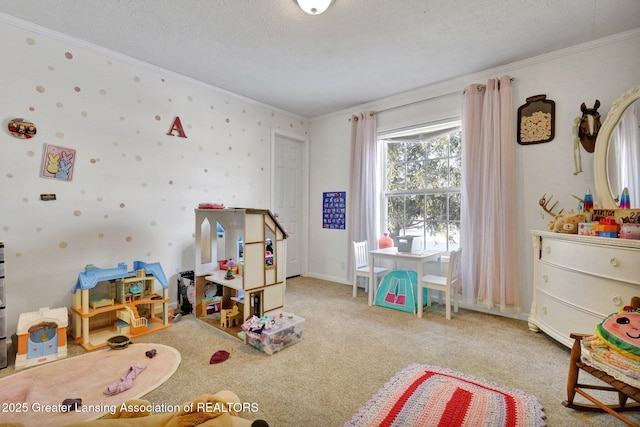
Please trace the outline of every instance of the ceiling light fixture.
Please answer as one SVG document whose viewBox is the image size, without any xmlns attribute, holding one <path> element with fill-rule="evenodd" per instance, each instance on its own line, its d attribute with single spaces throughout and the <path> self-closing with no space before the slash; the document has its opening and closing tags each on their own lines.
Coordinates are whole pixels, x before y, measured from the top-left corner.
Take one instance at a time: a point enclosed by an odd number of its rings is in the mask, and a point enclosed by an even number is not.
<svg viewBox="0 0 640 427">
<path fill-rule="evenodd" d="M 302 10 L 308 14 L 313 15 L 318 15 L 322 13 L 327 10 L 329 6 L 333 3 L 333 0 L 296 0 L 299 6 Z"/>
</svg>

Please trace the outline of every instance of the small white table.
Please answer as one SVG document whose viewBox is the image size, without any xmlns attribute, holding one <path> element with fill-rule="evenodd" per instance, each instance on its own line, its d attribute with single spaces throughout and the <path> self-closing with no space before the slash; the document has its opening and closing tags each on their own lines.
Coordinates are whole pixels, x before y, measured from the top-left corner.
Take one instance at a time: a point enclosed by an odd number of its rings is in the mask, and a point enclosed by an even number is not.
<svg viewBox="0 0 640 427">
<path fill-rule="evenodd" d="M 371 269 L 369 283 L 369 300 L 368 302 L 370 306 L 374 305 L 375 298 L 378 286 L 373 269 L 376 259 L 390 259 L 394 261 L 394 269 L 398 261 L 407 261 L 416 263 L 417 280 L 422 280 L 423 275 L 423 264 L 428 261 L 433 260 L 440 261 L 441 255 L 441 251 L 429 250 L 425 250 L 418 252 L 399 252 L 397 247 L 388 248 L 369 251 L 370 259 L 369 265 Z"/>
</svg>

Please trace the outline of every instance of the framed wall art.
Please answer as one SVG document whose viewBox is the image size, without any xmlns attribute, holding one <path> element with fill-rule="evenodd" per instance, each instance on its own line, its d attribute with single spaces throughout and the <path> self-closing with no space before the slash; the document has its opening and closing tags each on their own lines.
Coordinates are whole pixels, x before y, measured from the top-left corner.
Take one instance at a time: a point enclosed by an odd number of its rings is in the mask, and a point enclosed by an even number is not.
<svg viewBox="0 0 640 427">
<path fill-rule="evenodd" d="M 534 144 L 548 142 L 554 139 L 555 106 L 555 102 L 551 100 L 547 100 L 544 94 L 527 98 L 525 104 L 519 107 L 517 119 L 517 142 L 522 145 Z"/>
<path fill-rule="evenodd" d="M 71 181 L 73 177 L 74 167 L 76 155 L 76 150 L 74 149 L 47 144 L 45 147 L 41 176 L 45 178 L 49 178 L 67 181 Z"/>
<path fill-rule="evenodd" d="M 346 223 L 346 192 L 323 192 L 323 228 L 334 229 L 345 229 Z"/>
</svg>

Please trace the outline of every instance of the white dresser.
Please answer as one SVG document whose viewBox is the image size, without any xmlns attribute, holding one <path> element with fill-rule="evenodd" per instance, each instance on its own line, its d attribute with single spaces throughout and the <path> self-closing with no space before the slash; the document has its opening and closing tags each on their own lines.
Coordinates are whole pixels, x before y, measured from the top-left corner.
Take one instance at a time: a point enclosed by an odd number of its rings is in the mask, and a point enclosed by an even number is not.
<svg viewBox="0 0 640 427">
<path fill-rule="evenodd" d="M 569 333 L 595 333 L 596 326 L 603 318 L 630 303 L 631 296 L 640 296 L 640 241 L 564 234 L 533 230 L 532 234 L 534 250 L 533 299 L 529 319 L 529 329 L 535 332 L 543 331 L 569 348 L 573 342 Z"/>
</svg>

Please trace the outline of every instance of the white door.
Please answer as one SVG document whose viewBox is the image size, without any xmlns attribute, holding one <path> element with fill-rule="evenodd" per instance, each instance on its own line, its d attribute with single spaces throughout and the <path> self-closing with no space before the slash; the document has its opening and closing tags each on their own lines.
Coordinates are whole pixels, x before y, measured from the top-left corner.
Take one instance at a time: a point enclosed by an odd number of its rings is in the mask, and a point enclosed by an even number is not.
<svg viewBox="0 0 640 427">
<path fill-rule="evenodd" d="M 293 136 L 284 135 L 276 132 L 272 135 L 273 171 L 273 191 L 272 210 L 276 216 L 278 221 L 285 229 L 288 235 L 286 242 L 286 277 L 300 276 L 304 270 L 304 261 L 306 254 L 306 239 L 305 228 L 307 211 L 304 207 L 304 202 L 308 177 L 304 166 L 306 161 L 306 141 Z"/>
</svg>

